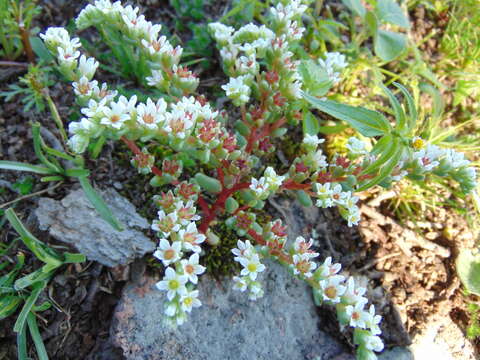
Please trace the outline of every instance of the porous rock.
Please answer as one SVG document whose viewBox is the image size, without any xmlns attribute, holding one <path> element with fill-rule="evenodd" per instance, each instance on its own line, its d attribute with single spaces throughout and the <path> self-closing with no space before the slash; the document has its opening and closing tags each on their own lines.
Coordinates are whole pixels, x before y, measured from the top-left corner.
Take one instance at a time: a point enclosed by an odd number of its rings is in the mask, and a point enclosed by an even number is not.
<svg viewBox="0 0 480 360">
<path fill-rule="evenodd" d="M 86 197 L 82 189 L 70 192 L 65 198 L 59 201 L 49 198 L 40 198 L 35 214 L 41 230 L 48 230 L 50 235 L 61 241 L 72 245 L 89 259 L 110 267 L 127 264 L 146 253 L 154 251 L 156 244 L 140 231 L 149 227 L 149 223 L 137 213 L 133 205 L 113 189 L 109 189 L 100 193 L 112 212 L 123 225 L 125 229 L 121 231 L 115 230 L 105 221 L 99 215 Z"/>
<path fill-rule="evenodd" d="M 150 276 L 145 276 L 135 283 L 131 283 L 126 286 L 115 312 L 111 333 L 113 343 L 122 348 L 127 360 L 151 359 L 174 360 L 266 360 L 287 359 L 291 360 L 320 359 L 333 359 L 352 360 L 353 358 L 342 345 L 321 330 L 322 324 L 313 301 L 311 291 L 306 284 L 293 278 L 283 266 L 272 262 L 266 262 L 267 269 L 261 277 L 265 292 L 264 297 L 254 302 L 249 300 L 247 294 L 233 290 L 231 280 L 219 282 L 206 275 L 202 276 L 198 287 L 203 305 L 193 310 L 187 322 L 174 330 L 163 323 L 163 304 L 166 298 L 165 293 L 155 289 L 155 283 L 160 279 Z"/>
</svg>

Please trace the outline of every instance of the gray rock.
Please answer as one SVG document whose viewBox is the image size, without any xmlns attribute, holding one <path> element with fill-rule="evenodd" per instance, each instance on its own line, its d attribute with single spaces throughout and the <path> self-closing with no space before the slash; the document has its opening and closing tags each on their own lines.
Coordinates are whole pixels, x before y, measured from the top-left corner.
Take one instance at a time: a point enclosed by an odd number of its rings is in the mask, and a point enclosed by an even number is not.
<svg viewBox="0 0 480 360">
<path fill-rule="evenodd" d="M 35 213 L 41 230 L 48 230 L 50 235 L 61 241 L 72 245 L 89 259 L 110 267 L 127 264 L 136 258 L 141 257 L 146 253 L 154 251 L 156 245 L 139 230 L 149 228 L 149 223 L 137 213 L 134 206 L 114 190 L 110 189 L 99 193 L 103 198 L 113 213 L 125 227 L 124 231 L 117 231 L 101 218 L 84 194 L 82 189 L 70 192 L 62 201 L 57 201 L 50 198 L 41 198 Z"/>
<path fill-rule="evenodd" d="M 393 347 L 395 348 L 385 350 L 380 354 L 378 355 L 378 359 L 381 360 L 414 360 L 414 357 L 411 351 L 406 347 Z"/>
<path fill-rule="evenodd" d="M 206 275 L 201 277 L 199 287 L 202 306 L 193 310 L 187 323 L 175 329 L 170 328 L 162 323 L 163 303 L 166 295 L 153 287 L 158 279 L 146 276 L 136 283 L 131 283 L 126 286 L 121 300 L 115 311 L 111 334 L 113 342 L 122 348 L 126 359 L 131 360 L 161 359 L 166 360 L 279 360 L 332 359 L 352 360 L 353 358 L 342 345 L 321 330 L 322 326 L 312 299 L 311 291 L 306 284 L 290 276 L 285 268 L 276 263 L 266 262 L 267 270 L 261 278 L 264 285 L 265 296 L 255 302 L 248 300 L 247 294 L 233 290 L 231 281 L 218 282 Z"/>
</svg>

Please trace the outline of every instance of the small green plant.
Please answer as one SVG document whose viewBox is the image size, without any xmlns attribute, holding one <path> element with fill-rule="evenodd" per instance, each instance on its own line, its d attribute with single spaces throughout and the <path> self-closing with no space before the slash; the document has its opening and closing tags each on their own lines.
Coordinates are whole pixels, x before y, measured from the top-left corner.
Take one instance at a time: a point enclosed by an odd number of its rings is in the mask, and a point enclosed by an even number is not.
<svg viewBox="0 0 480 360">
<path fill-rule="evenodd" d="M 27 112 L 33 108 L 38 112 L 43 112 L 45 109 L 45 95 L 43 92 L 52 84 L 52 80 L 49 77 L 49 73 L 48 68 L 37 65 L 30 65 L 27 74 L 24 76 L 19 78 L 18 83 L 10 84 L 7 91 L 0 92 L 0 97 L 3 97 L 6 102 L 10 101 L 17 96 L 21 97 L 21 102 L 24 104 L 23 111 Z"/>
<path fill-rule="evenodd" d="M 38 239 L 29 232 L 12 209 L 8 209 L 5 213 L 6 218 L 19 235 L 23 243 L 36 258 L 45 264 L 27 275 L 19 276 L 25 264 L 25 254 L 21 253 L 17 254 L 17 262 L 10 270 L 0 277 L 0 320 L 12 316 L 17 310 L 21 308 L 14 326 L 14 330 L 17 334 L 17 342 L 18 360 L 29 360 L 27 352 L 27 332 L 29 333 L 35 346 L 38 358 L 42 360 L 47 360 L 48 356 L 39 331 L 36 318 L 36 314 L 49 308 L 52 304 L 47 301 L 37 305 L 38 300 L 56 271 L 65 264 L 72 263 L 79 263 L 85 261 L 84 255 L 65 252 L 61 254 L 56 251 Z M 3 270 L 11 266 L 7 260 L 0 264 L 0 269 Z M 0 250 L 0 256 L 5 255 L 9 247 Z"/>
<path fill-rule="evenodd" d="M 349 21 L 352 34 L 352 42 L 359 48 L 361 44 L 369 38 L 373 39 L 375 54 L 384 61 L 388 62 L 393 60 L 402 54 L 407 49 L 407 37 L 403 34 L 381 28 L 382 24 L 388 24 L 399 28 L 406 29 L 410 28 L 409 19 L 395 0 L 367 1 L 372 4 L 373 10 L 369 10 L 362 4 L 361 0 L 342 0 L 343 3 L 353 14 L 361 19 L 363 27 L 358 29 L 353 18 Z"/>
<path fill-rule="evenodd" d="M 8 60 L 14 60 L 24 53 L 27 55 L 29 61 L 33 63 L 34 55 L 30 42 L 31 30 L 31 26 L 33 18 L 40 13 L 40 7 L 36 5 L 36 0 L 3 0 L 0 4 L 0 56 Z"/>
</svg>

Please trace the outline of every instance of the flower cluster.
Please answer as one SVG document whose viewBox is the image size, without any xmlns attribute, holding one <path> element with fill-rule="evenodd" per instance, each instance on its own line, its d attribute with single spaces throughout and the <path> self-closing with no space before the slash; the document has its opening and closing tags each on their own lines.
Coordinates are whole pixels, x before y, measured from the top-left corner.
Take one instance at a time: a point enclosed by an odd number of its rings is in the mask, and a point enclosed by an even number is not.
<svg viewBox="0 0 480 360">
<path fill-rule="evenodd" d="M 166 37 L 160 34 L 161 25 L 147 21 L 143 15 L 139 15 L 139 8 L 130 5 L 123 7 L 119 1 L 112 3 L 108 0 L 96 0 L 94 4 L 87 5 L 81 12 L 76 20 L 77 27 L 81 30 L 91 26 L 98 26 L 109 27 L 113 33 L 119 32 L 128 38 L 133 46 L 127 50 L 135 56 L 135 60 L 132 65 L 149 63 L 148 72 L 144 73 L 145 69 L 138 69 L 148 85 L 176 95 L 186 95 L 195 91 L 199 81 L 197 77 L 185 67 L 178 66 L 183 50 L 180 46 L 173 47 Z M 126 42 L 120 42 L 119 46 L 123 46 Z"/>
<path fill-rule="evenodd" d="M 157 289 L 167 292 L 167 301 L 165 307 L 165 313 L 168 322 L 180 325 L 186 320 L 186 313 L 191 311 L 193 307 L 197 307 L 202 304 L 198 298 L 199 291 L 194 289 L 198 281 L 198 275 L 205 273 L 205 267 L 199 264 L 200 245 L 205 241 L 206 236 L 198 232 L 195 221 L 200 218 L 196 213 L 196 209 L 193 205 L 194 195 L 190 192 L 186 197 L 182 187 L 178 187 L 176 196 L 172 192 L 164 193 L 154 199 L 161 208 L 158 212 L 158 219 L 153 222 L 152 227 L 160 236 L 159 246 L 153 255 L 162 262 L 166 269 L 164 279 L 157 283 Z M 192 253 L 187 259 L 185 253 Z M 183 188 L 188 185 L 184 184 Z"/>
<path fill-rule="evenodd" d="M 235 255 L 234 260 L 238 262 L 242 265 L 243 269 L 241 270 L 240 277 L 236 276 L 233 278 L 234 284 L 234 289 L 243 292 L 248 289 L 249 291 L 249 300 L 255 300 L 263 296 L 264 293 L 260 283 L 257 281 L 257 275 L 265 270 L 265 266 L 260 261 L 260 256 L 253 245 L 247 240 L 244 242 L 238 239 L 237 248 L 232 249 L 232 253 Z"/>
<path fill-rule="evenodd" d="M 326 52 L 325 55 L 325 59 L 319 59 L 318 61 L 320 65 L 324 70 L 327 74 L 328 78 L 331 80 L 334 85 L 340 82 L 340 78 L 341 72 L 344 68 L 348 66 L 348 64 L 344 55 L 337 52 Z"/>
</svg>

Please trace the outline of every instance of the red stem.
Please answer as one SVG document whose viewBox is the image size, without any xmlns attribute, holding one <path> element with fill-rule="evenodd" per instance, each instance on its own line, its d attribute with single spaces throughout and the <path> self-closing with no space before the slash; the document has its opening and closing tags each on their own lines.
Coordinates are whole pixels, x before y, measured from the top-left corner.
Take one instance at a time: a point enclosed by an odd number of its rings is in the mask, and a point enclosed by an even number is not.
<svg viewBox="0 0 480 360">
<path fill-rule="evenodd" d="M 248 230 L 248 235 L 249 235 L 260 245 L 261 245 L 269 247 L 269 251 L 271 255 L 274 255 L 278 257 L 285 262 L 290 264 L 294 263 L 291 257 L 280 249 L 274 248 L 268 246 L 269 244 L 263 239 L 261 235 L 256 232 L 252 229 Z"/>
<path fill-rule="evenodd" d="M 124 136 L 123 135 L 120 139 L 124 142 L 135 155 L 139 156 L 143 156 L 144 154 L 136 144 L 135 142 L 128 139 Z M 155 166 L 152 166 L 152 172 L 157 176 L 163 176 L 162 171 Z"/>
</svg>

